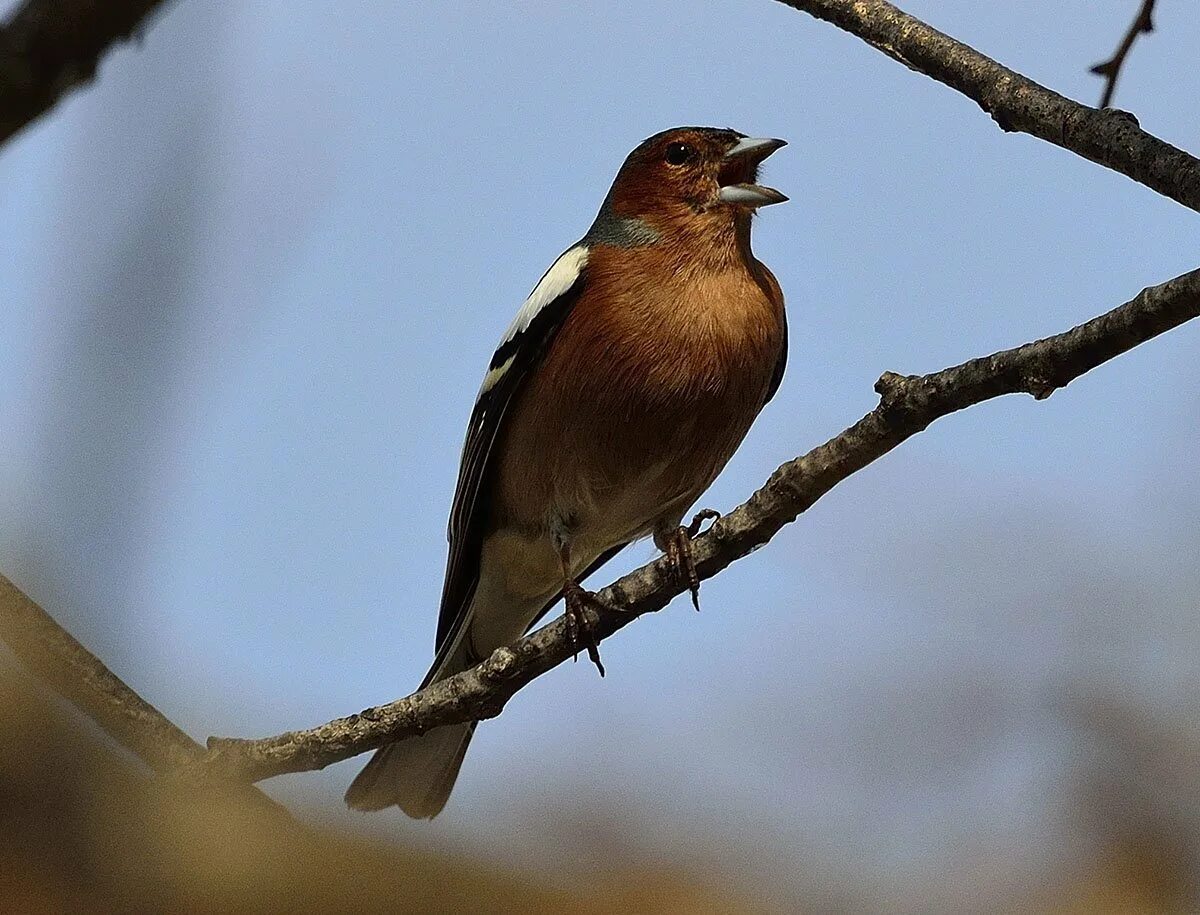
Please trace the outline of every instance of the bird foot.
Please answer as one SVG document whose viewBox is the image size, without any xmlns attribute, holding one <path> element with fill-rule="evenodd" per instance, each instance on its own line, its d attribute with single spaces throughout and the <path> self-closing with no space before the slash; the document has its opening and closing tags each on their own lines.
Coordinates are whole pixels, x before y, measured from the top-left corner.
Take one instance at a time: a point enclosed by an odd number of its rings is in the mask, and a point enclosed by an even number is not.
<svg viewBox="0 0 1200 915">
<path fill-rule="evenodd" d="M 689 525 L 677 527 L 667 538 L 665 551 L 677 581 L 689 590 L 695 610 L 699 611 L 699 579 L 695 564 L 692 547 L 692 542 L 700 533 L 704 521 L 720 519 L 720 513 L 711 509 L 703 509 L 696 514 Z"/>
<path fill-rule="evenodd" d="M 581 646 L 586 650 L 588 657 L 596 667 L 601 677 L 605 676 L 605 670 L 601 661 L 593 625 L 586 613 L 588 606 L 603 609 L 604 605 L 593 593 L 586 590 L 573 581 L 568 581 L 564 587 L 565 616 L 568 634 L 576 653 L 576 660 Z"/>
</svg>

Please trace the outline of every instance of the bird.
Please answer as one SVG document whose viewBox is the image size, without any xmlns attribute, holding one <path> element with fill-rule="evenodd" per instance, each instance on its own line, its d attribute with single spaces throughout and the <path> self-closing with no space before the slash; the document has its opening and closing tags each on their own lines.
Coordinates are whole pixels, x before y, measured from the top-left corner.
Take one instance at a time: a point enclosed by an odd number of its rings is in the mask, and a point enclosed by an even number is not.
<svg viewBox="0 0 1200 915">
<path fill-rule="evenodd" d="M 449 550 L 436 633 L 435 658 L 421 688 L 469 668 L 526 633 L 563 598 L 569 636 L 604 671 L 584 610 L 595 598 L 580 583 L 626 545 L 649 535 L 670 558 L 670 566 L 697 604 L 698 584 L 690 543 L 711 511 L 702 512 L 685 528 L 683 517 L 722 470 L 781 381 L 787 358 L 787 326 L 781 285 L 750 250 L 751 220 L 758 208 L 788 200 L 781 192 L 757 183 L 760 164 L 787 142 L 711 127 L 678 127 L 658 133 L 639 144 L 623 162 L 587 234 L 554 261 L 516 314 L 491 358 L 469 419 L 448 526 Z M 433 818 L 446 805 L 477 723 L 446 725 L 379 748 L 345 793 L 347 805 L 364 812 L 397 806 L 412 818 Z"/>
</svg>

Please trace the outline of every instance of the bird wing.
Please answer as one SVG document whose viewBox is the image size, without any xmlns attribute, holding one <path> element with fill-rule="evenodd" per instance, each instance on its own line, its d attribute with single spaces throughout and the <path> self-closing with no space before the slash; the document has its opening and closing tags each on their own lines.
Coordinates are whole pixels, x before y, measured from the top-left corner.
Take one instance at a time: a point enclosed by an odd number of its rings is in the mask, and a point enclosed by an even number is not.
<svg viewBox="0 0 1200 915">
<path fill-rule="evenodd" d="M 770 402 L 780 387 L 786 367 L 788 354 L 788 331 L 786 317 L 786 313 L 783 313 L 783 334 L 782 345 L 776 363 L 772 378 L 769 385 L 768 391 L 763 402 L 763 406 Z"/>
<path fill-rule="evenodd" d="M 478 582 L 481 553 L 487 519 L 493 458 L 508 409 L 539 362 L 584 288 L 588 251 L 586 244 L 576 244 L 561 255 L 540 280 L 511 323 L 492 358 L 469 421 L 448 528 L 449 554 L 437 628 L 435 670 L 452 648 L 462 627 L 467 623 L 472 598 Z"/>
<path fill-rule="evenodd" d="M 788 353 L 788 330 L 781 286 L 771 271 L 760 261 L 753 259 L 751 265 L 761 287 L 770 300 L 777 306 L 782 324 L 782 344 L 763 404 L 764 407 L 773 398 L 781 383 L 786 366 Z"/>
</svg>

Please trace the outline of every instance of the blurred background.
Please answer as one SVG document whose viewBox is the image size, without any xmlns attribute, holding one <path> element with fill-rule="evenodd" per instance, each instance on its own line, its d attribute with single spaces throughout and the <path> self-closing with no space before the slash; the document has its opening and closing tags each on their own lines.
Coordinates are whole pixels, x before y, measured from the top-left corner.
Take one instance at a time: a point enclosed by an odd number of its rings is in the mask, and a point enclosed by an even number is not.
<svg viewBox="0 0 1200 915">
<path fill-rule="evenodd" d="M 1003 133 L 969 101 L 833 28 L 768 1 L 649 0 L 640 4 L 341 4 L 182 0 L 104 62 L 99 79 L 0 151 L 0 567 L 142 694 L 193 735 L 260 736 L 309 725 L 408 693 L 431 658 L 447 516 L 466 417 L 495 341 L 547 264 L 587 228 L 623 156 L 646 135 L 677 124 L 712 124 L 791 141 L 766 167 L 766 180 L 793 198 L 756 220 L 755 249 L 789 296 L 792 357 L 782 388 L 703 505 L 730 509 L 781 463 L 832 436 L 875 405 L 872 383 L 882 371 L 925 372 L 1068 328 L 1198 264 L 1196 214 L 1043 141 Z M 586 664 L 561 666 L 520 693 L 499 720 L 482 725 L 450 807 L 433 823 L 345 811 L 340 796 L 362 759 L 262 786 L 323 835 L 369 840 L 372 854 L 408 856 L 444 885 L 453 862 L 612 910 L 833 912 L 1176 911 L 1200 906 L 1200 502 L 1196 327 L 1186 326 L 1100 368 L 1043 403 L 1009 397 L 946 419 L 843 484 L 763 549 L 707 584 L 700 616 L 681 601 L 605 643 L 606 680 Z M 1134 14 L 1135 1 L 989 4 L 907 0 L 908 11 L 1058 91 L 1094 105 L 1103 85 L 1087 68 L 1110 55 Z M 1115 101 L 1163 139 L 1196 150 L 1200 21 L 1186 3 L 1163 3 L 1123 73 Z M 601 574 L 605 582 L 655 554 L 639 543 Z M 612 888 L 651 887 L 636 902 Z"/>
</svg>

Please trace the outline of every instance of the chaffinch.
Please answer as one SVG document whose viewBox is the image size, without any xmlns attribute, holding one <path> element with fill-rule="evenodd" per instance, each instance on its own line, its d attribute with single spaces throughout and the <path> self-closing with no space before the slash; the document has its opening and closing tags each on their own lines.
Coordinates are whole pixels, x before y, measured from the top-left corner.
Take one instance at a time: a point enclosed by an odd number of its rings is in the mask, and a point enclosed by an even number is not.
<svg viewBox="0 0 1200 915">
<path fill-rule="evenodd" d="M 788 199 L 778 191 L 755 184 L 760 163 L 785 141 L 751 138 L 729 129 L 675 128 L 648 138 L 627 157 L 588 232 L 554 262 L 522 306 L 494 353 L 470 417 L 449 524 L 449 555 L 437 627 L 436 658 L 422 686 L 469 668 L 529 630 L 563 596 L 570 633 L 599 666 L 599 656 L 581 610 L 593 597 L 578 584 L 628 543 L 651 534 L 696 600 L 698 582 L 690 552 L 691 529 L 680 527 L 685 513 L 723 468 L 780 382 L 788 352 L 781 286 L 750 250 L 751 215 L 756 208 Z M 476 724 L 453 724 L 378 750 L 345 794 L 350 807 L 373 811 L 395 805 L 412 817 L 429 818 L 443 810 Z"/>
</svg>

